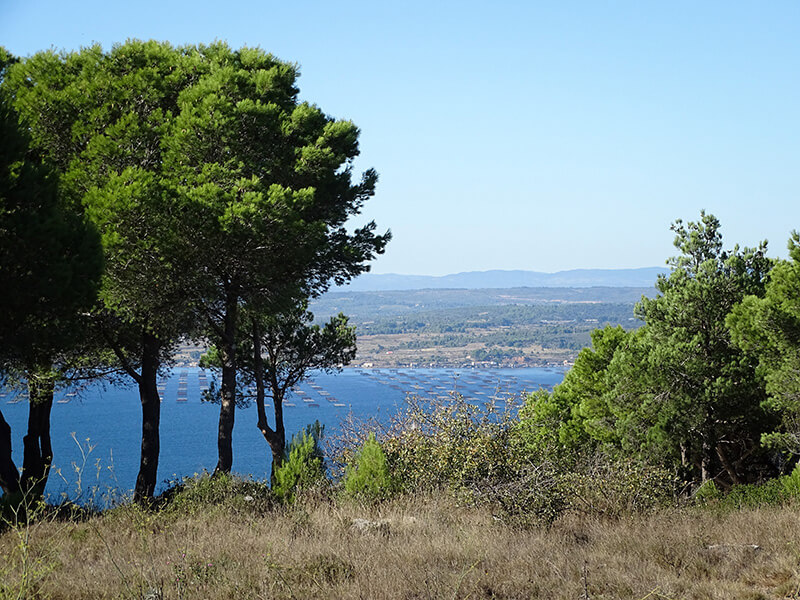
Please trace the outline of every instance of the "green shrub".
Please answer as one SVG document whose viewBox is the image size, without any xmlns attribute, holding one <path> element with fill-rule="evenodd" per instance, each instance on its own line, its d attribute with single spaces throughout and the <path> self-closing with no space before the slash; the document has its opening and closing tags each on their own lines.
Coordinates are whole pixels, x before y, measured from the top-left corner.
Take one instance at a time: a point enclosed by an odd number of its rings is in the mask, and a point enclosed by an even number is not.
<svg viewBox="0 0 800 600">
<path fill-rule="evenodd" d="M 480 482 L 472 488 L 473 499 L 477 502 L 495 505 L 495 516 L 505 521 L 520 525 L 548 525 L 566 512 L 577 512 L 598 516 L 617 518 L 623 515 L 647 511 L 675 502 L 676 479 L 670 472 L 642 463 L 612 459 L 600 453 L 592 453 L 568 463 L 539 457 L 525 459 L 521 457 L 514 466 L 515 470 L 502 479 Z"/>
<path fill-rule="evenodd" d="M 312 454 L 314 458 L 319 458 L 324 467 L 324 454 L 321 443 L 324 436 L 325 427 L 319 420 L 315 420 L 315 422 L 307 425 L 299 432 L 293 436 L 291 442 L 285 446 L 283 457 L 285 461 L 288 460 L 292 448 L 301 443 L 303 435 L 313 439 L 313 450 Z"/>
<path fill-rule="evenodd" d="M 792 498 L 800 498 L 800 463 L 798 463 L 790 474 L 780 478 L 783 487 L 787 495 Z"/>
<path fill-rule="evenodd" d="M 790 474 L 762 482 L 758 484 L 747 484 L 734 486 L 726 493 L 721 493 L 711 481 L 707 481 L 698 491 L 694 499 L 710 507 L 724 511 L 765 506 L 780 506 L 785 505 L 800 498 L 800 463 Z"/>
<path fill-rule="evenodd" d="M 595 515 L 602 515 L 615 518 L 627 514 L 640 513 L 675 502 L 678 482 L 674 474 L 663 468 L 638 461 L 608 457 L 600 453 L 595 453 L 573 471 L 564 472 L 561 477 L 561 492 L 569 499 L 570 509 Z"/>
<path fill-rule="evenodd" d="M 360 474 L 359 459 L 371 452 L 384 451 L 388 482 L 394 482 L 396 491 L 414 494 L 446 489 L 464 503 L 489 506 L 496 518 L 521 525 L 549 524 L 568 510 L 613 516 L 642 511 L 675 501 L 676 481 L 673 473 L 641 462 L 607 456 L 594 448 L 583 451 L 565 448 L 555 439 L 539 436 L 532 445 L 525 431 L 521 433 L 514 403 L 477 403 L 455 395 L 447 399 L 409 398 L 405 409 L 380 436 L 380 445 L 373 436 L 355 429 L 347 434 L 338 459 L 347 465 L 344 469 L 345 491 L 349 494 L 384 490 L 379 484 L 369 488 L 371 478 Z"/>
<path fill-rule="evenodd" d="M 390 497 L 394 487 L 387 463 L 386 455 L 377 441 L 374 433 L 371 433 L 346 468 L 344 480 L 345 495 L 367 501 L 377 501 Z"/>
<path fill-rule="evenodd" d="M 402 482 L 402 491 L 413 492 L 438 489 L 458 489 L 472 486 L 475 482 L 504 476 L 509 470 L 509 464 L 512 459 L 512 449 L 509 440 L 509 431 L 515 419 L 512 403 L 477 405 L 457 395 L 445 400 L 436 399 L 408 398 L 406 409 L 396 418 L 388 432 L 383 436 L 381 445 L 387 457 L 387 461 L 393 481 Z"/>
<path fill-rule="evenodd" d="M 319 455 L 318 439 L 305 430 L 294 437 L 289 447 L 288 456 L 276 470 L 274 474 L 272 491 L 276 498 L 291 504 L 299 491 L 308 489 L 322 482 L 325 478 L 322 458 Z"/>
<path fill-rule="evenodd" d="M 727 493 L 720 492 L 714 485 L 713 489 L 707 481 L 695 495 L 695 499 L 700 501 L 706 506 L 724 511 L 783 504 L 787 498 L 779 479 L 772 479 L 760 484 L 749 484 L 733 486 Z"/>
<path fill-rule="evenodd" d="M 167 490 L 157 498 L 154 507 L 165 511 L 186 514 L 192 514 L 217 509 L 252 512 L 263 512 L 271 508 L 273 503 L 272 494 L 268 486 L 263 482 L 243 478 L 228 474 L 221 473 L 214 475 L 204 474 L 184 478 L 181 482 Z"/>
</svg>

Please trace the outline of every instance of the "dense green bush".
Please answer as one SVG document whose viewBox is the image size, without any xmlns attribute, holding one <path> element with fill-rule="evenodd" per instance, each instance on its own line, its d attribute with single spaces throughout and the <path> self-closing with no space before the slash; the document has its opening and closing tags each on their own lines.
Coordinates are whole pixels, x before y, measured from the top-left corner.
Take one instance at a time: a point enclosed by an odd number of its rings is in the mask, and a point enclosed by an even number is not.
<svg viewBox="0 0 800 600">
<path fill-rule="evenodd" d="M 726 494 L 719 490 L 711 480 L 706 482 L 694 493 L 694 501 L 703 506 L 724 511 L 765 506 L 781 506 L 797 501 L 800 497 L 800 464 L 798 464 L 790 474 L 767 480 L 757 484 L 748 484 L 733 486 Z"/>
<path fill-rule="evenodd" d="M 785 492 L 791 497 L 796 498 L 800 498 L 800 463 L 798 463 L 790 474 L 787 475 L 780 478 L 781 484 Z"/>
<path fill-rule="evenodd" d="M 376 438 L 374 432 L 367 437 L 359 451 L 355 453 L 352 460 L 346 469 L 343 484 L 346 495 L 360 500 L 373 501 L 381 500 L 390 497 L 395 487 L 390 474 L 386 456 Z"/>
<path fill-rule="evenodd" d="M 289 446 L 288 457 L 276 470 L 274 474 L 272 491 L 276 498 L 287 503 L 293 502 L 298 492 L 314 487 L 325 480 L 325 474 L 317 438 L 308 431 L 303 431 L 299 434 L 294 436 Z"/>
</svg>

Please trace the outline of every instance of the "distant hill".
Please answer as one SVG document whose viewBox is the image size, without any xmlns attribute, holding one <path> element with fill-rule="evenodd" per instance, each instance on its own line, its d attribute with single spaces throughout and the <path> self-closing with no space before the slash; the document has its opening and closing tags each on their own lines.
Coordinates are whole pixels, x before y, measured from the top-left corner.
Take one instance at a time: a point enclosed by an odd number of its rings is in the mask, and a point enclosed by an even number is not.
<svg viewBox="0 0 800 600">
<path fill-rule="evenodd" d="M 357 291 L 339 288 L 312 300 L 310 306 L 312 312 L 323 321 L 340 312 L 347 314 L 355 323 L 382 318 L 399 317 L 418 312 L 494 306 L 516 305 L 571 304 L 623 304 L 628 306 L 628 312 L 632 313 L 634 304 L 644 296 L 654 297 L 656 288 L 652 285 L 638 287 L 604 286 L 560 288 L 551 287 L 486 288 L 476 289 L 440 289 Z"/>
<path fill-rule="evenodd" d="M 332 290 L 337 292 L 344 291 L 352 292 L 371 291 L 438 289 L 482 289 L 536 287 L 554 287 L 571 288 L 594 287 L 651 287 L 655 284 L 658 274 L 669 272 L 665 267 L 649 267 L 634 269 L 579 269 L 548 273 L 518 270 L 498 270 L 467 272 L 442 276 L 427 276 L 367 273 L 358 277 L 348 285 Z"/>
<path fill-rule="evenodd" d="M 312 300 L 309 307 L 319 325 L 335 314 L 344 313 L 356 327 L 358 342 L 357 364 L 370 364 L 375 367 L 399 368 L 411 364 L 445 367 L 457 367 L 477 361 L 507 366 L 548 366 L 573 361 L 580 349 L 589 345 L 592 331 L 610 324 L 632 329 L 642 325 L 635 315 L 635 305 L 643 296 L 654 297 L 657 293 L 653 279 L 647 286 L 529 287 L 466 289 L 462 288 L 359 291 L 336 289 Z M 574 279 L 570 282 L 589 282 L 592 278 Z"/>
</svg>

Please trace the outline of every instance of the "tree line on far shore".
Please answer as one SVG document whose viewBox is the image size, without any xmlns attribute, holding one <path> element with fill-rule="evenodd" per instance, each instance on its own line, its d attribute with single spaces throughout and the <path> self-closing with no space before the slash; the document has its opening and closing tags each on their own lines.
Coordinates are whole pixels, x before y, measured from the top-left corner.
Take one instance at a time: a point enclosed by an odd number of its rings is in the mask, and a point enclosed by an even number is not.
<svg viewBox="0 0 800 600">
<path fill-rule="evenodd" d="M 232 49 L 223 43 L 176 47 L 166 43 L 132 40 L 106 51 L 95 45 L 73 52 L 44 51 L 21 60 L 0 49 L 0 303 L 0 371 L 4 380 L 27 385 L 30 403 L 21 472 L 11 460 L 11 430 L 0 414 L 0 485 L 6 495 L 43 493 L 52 460 L 49 428 L 54 389 L 65 382 L 98 377 L 128 377 L 137 385 L 142 407 L 141 461 L 133 496 L 139 502 L 152 498 L 157 481 L 160 403 L 156 376 L 168 368 L 176 345 L 185 338 L 203 340 L 214 349 L 207 359 L 221 371 L 217 473 L 228 473 L 233 465 L 232 436 L 239 386 L 248 379 L 257 389 L 258 425 L 279 464 L 286 444 L 280 398 L 309 368 L 332 368 L 353 358 L 355 333 L 342 314 L 321 326 L 313 326 L 307 308 L 309 299 L 368 270 L 368 262 L 383 250 L 391 234 L 378 234 L 374 221 L 354 229 L 348 222 L 374 194 L 378 174 L 371 169 L 356 177 L 352 163 L 359 153 L 359 130 L 351 121 L 334 119 L 298 96 L 298 67 L 255 48 Z M 263 409 L 266 394 L 274 398 L 275 414 L 271 425 Z"/>
</svg>

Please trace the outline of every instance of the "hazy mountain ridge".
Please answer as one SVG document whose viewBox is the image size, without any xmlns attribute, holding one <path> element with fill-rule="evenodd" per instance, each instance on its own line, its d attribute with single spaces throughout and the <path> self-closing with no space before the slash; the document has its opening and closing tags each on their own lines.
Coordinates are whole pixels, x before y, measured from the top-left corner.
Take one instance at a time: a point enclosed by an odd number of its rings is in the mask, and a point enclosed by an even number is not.
<svg viewBox="0 0 800 600">
<path fill-rule="evenodd" d="M 424 289 L 481 289 L 535 287 L 561 287 L 565 288 L 598 287 L 652 287 L 655 283 L 658 275 L 668 273 L 667 267 L 647 267 L 632 269 L 578 269 L 548 273 L 520 270 L 495 270 L 466 272 L 441 276 L 432 276 L 366 273 L 358 277 L 348 285 L 336 288 L 331 291 L 341 292 L 419 290 Z"/>
<path fill-rule="evenodd" d="M 568 288 L 546 287 L 456 289 L 431 289 L 371 291 L 331 291 L 311 301 L 310 308 L 321 322 L 342 311 L 355 323 L 378 318 L 395 317 L 426 311 L 456 309 L 466 307 L 480 307 L 510 305 L 528 305 L 562 303 L 604 303 L 629 305 L 632 313 L 633 305 L 645 295 L 652 297 L 657 292 L 652 284 L 645 287 L 576 287 Z"/>
</svg>

